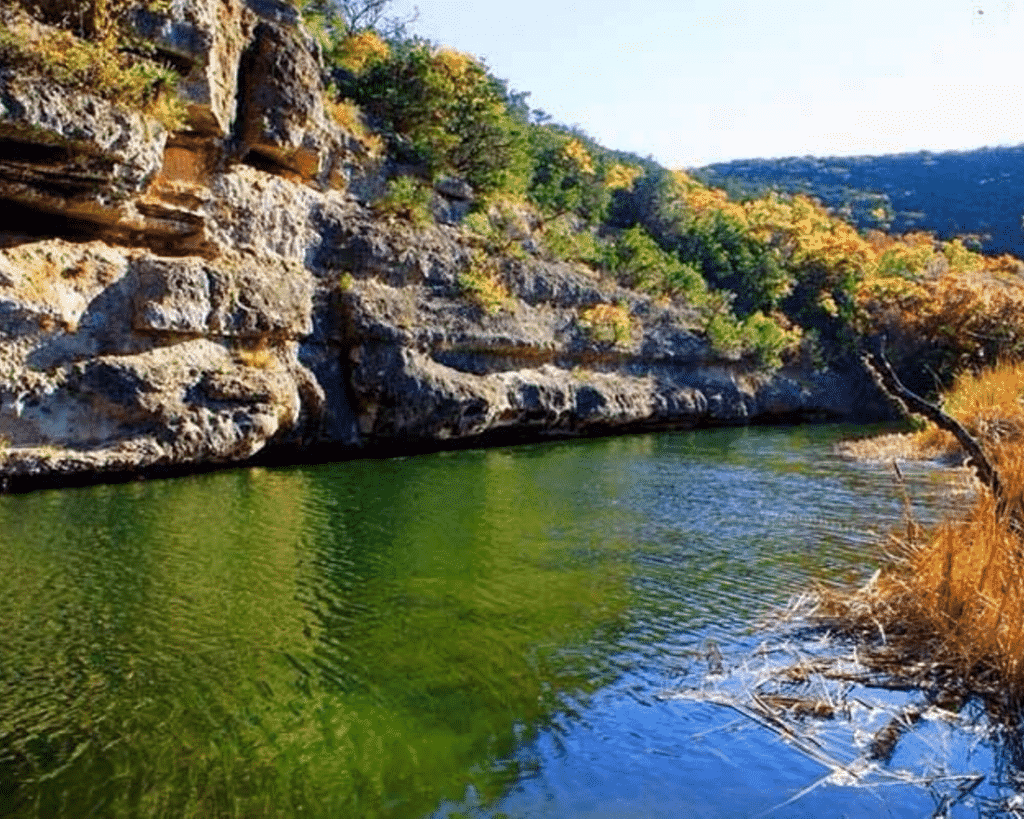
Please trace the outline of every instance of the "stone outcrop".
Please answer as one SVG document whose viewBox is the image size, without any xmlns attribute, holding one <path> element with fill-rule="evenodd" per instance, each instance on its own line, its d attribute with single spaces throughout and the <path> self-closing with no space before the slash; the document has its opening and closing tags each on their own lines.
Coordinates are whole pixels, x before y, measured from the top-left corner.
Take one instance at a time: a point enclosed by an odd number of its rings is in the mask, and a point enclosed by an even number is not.
<svg viewBox="0 0 1024 819">
<path fill-rule="evenodd" d="M 42 212 L 104 224 L 131 219 L 128 202 L 152 181 L 161 167 L 166 137 L 163 127 L 157 122 L 87 94 L 71 94 L 50 80 L 18 75 L 12 70 L 0 68 L 0 175 L 5 201 Z"/>
<path fill-rule="evenodd" d="M 177 68 L 182 77 L 178 91 L 188 102 L 190 131 L 209 136 L 228 137 L 233 131 L 237 108 L 239 66 L 242 54 L 251 40 L 258 18 L 239 0 L 171 0 L 160 14 L 140 9 L 136 16 L 136 27 L 140 35 L 153 43 L 161 59 Z"/>
<path fill-rule="evenodd" d="M 438 185 L 444 219 L 426 229 L 378 216 L 364 191 L 381 190 L 385 171 L 367 148 L 330 118 L 321 93 L 318 54 L 289 4 L 265 0 L 171 0 L 164 15 L 139 12 L 136 26 L 180 72 L 189 112 L 186 128 L 170 135 L 155 121 L 88 95 L 68 95 L 48 80 L 0 69 L 0 203 L 10 220 L 0 227 L 0 484 L 16 487 L 236 463 L 265 452 L 296 460 L 333 454 L 405 451 L 467 442 L 689 426 L 850 416 L 859 399 L 840 375 L 808 369 L 765 375 L 746 362 L 715 353 L 689 309 L 623 289 L 581 266 L 549 262 L 529 253 L 496 262 L 497 275 L 508 296 L 502 308 L 490 312 L 468 298 L 463 281 L 473 262 L 472 240 L 459 223 L 474 194 L 457 179 Z M 599 304 L 616 305 L 629 316 L 629 336 L 606 341 L 585 321 L 585 310 Z"/>
</svg>

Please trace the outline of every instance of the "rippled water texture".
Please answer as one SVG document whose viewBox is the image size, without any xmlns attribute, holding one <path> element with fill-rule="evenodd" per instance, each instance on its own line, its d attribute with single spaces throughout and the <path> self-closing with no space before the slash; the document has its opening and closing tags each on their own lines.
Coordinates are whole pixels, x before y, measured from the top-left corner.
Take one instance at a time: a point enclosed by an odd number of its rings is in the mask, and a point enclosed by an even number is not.
<svg viewBox="0 0 1024 819">
<path fill-rule="evenodd" d="M 850 429 L 807 427 L 792 429 L 736 429 L 617 438 L 286 469 L 234 471 L 183 479 L 0 498 L 0 817 L 131 816 L 508 817 L 747 817 L 781 804 L 821 772 L 770 733 L 730 728 L 732 717 L 711 704 L 656 697 L 707 656 L 712 640 L 727 652 L 744 648 L 755 620 L 815 579 L 859 579 L 875 567 L 879 537 L 900 519 L 901 501 L 885 468 L 843 463 L 830 455 L 830 444 Z M 829 786 L 772 816 L 926 816 L 930 798 L 914 788 L 883 794 Z M 914 494 L 925 519 L 951 500 L 948 478 L 922 469 L 910 474 Z"/>
</svg>

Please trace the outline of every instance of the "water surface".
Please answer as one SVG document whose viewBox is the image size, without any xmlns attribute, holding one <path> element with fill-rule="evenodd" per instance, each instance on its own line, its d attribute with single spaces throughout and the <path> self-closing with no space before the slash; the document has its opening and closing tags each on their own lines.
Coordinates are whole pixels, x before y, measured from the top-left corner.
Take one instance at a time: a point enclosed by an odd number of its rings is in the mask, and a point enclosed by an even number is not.
<svg viewBox="0 0 1024 819">
<path fill-rule="evenodd" d="M 489 817 L 749 817 L 780 805 L 820 775 L 820 769 L 768 732 L 752 730 L 715 705 L 658 698 L 716 650 L 728 655 L 756 646 L 753 625 L 811 582 L 863 579 L 878 564 L 878 540 L 901 518 L 901 499 L 886 468 L 845 463 L 831 455 L 831 444 L 850 429 L 805 427 L 703 430 L 269 470 L 238 470 L 174 480 L 0 497 L 0 817 L 134 816 Z M 771 816 L 926 816 L 930 795 L 912 787 L 897 793 L 823 786 Z M 925 520 L 952 502 L 948 476 L 921 468 L 909 470 L 915 502 Z"/>
</svg>

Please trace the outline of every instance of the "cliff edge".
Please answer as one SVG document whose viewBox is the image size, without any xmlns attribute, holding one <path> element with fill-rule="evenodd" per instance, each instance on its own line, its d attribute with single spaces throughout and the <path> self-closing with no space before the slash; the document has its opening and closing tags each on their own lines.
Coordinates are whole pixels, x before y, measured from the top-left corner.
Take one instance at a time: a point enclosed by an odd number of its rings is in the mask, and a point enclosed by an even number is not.
<svg viewBox="0 0 1024 819">
<path fill-rule="evenodd" d="M 485 261 L 500 294 L 498 301 L 473 298 L 471 275 L 481 262 L 479 244 L 460 222 L 474 194 L 456 179 L 434 186 L 432 223 L 419 225 L 378 207 L 387 180 L 402 172 L 334 119 L 324 98 L 318 50 L 288 3 L 269 0 L 172 0 L 161 13 L 139 10 L 136 28 L 181 77 L 177 90 L 187 109 L 183 125 L 170 130 L 154 118 L 94 94 L 69 90 L 46 74 L 0 64 L 0 404 L 0 481 L 9 488 L 244 462 L 262 452 L 297 460 L 337 453 L 396 452 L 474 442 L 658 428 L 858 416 L 867 408 L 864 386 L 831 371 L 797 367 L 766 375 L 748 361 L 714 351 L 687 306 L 622 288 L 583 265 L 546 261 L 538 253 L 492 254 Z M 45 37 L 48 25 L 7 7 L 0 22 L 27 37 Z"/>
</svg>

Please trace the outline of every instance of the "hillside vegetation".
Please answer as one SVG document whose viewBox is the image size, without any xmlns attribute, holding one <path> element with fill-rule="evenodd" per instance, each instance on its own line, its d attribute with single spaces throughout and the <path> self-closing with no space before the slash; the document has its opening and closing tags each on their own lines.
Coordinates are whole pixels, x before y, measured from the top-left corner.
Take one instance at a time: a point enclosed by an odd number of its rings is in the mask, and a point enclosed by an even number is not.
<svg viewBox="0 0 1024 819">
<path fill-rule="evenodd" d="M 932 206 L 929 219 L 946 239 L 920 231 L 900 236 L 882 232 L 910 226 L 910 195 L 926 195 L 947 204 L 955 199 L 942 194 L 957 175 L 990 183 L 985 192 L 1003 190 L 1016 177 L 998 169 L 1000 152 L 877 159 L 764 161 L 715 166 L 696 175 L 666 170 L 652 160 L 605 148 L 580 130 L 554 123 L 474 57 L 407 35 L 402 22 L 386 18 L 388 0 L 306 0 L 303 11 L 306 26 L 321 41 L 327 108 L 338 122 L 390 161 L 390 184 L 377 206 L 379 213 L 424 224 L 436 218 L 431 204 L 438 186 L 465 185 L 471 212 L 458 217 L 479 248 L 478 262 L 464 279 L 467 295 L 493 311 L 504 303 L 494 259 L 526 254 L 573 262 L 624 285 L 693 307 L 698 326 L 725 355 L 745 357 L 769 370 L 799 357 L 831 362 L 851 352 L 857 333 L 885 331 L 903 340 L 896 349 L 914 357 L 945 382 L 958 370 L 1021 351 L 1020 264 L 1009 256 L 990 259 L 949 234 L 991 224 L 943 216 Z M 174 104 L 174 96 L 154 89 L 166 70 L 137 56 L 147 50 L 130 33 L 130 3 L 105 4 L 82 0 L 79 30 L 38 35 L 26 22 L 9 26 L 0 37 L 0 50 L 9 62 L 54 75 L 71 85 L 86 83 L 120 103 L 145 109 Z M 993 206 L 995 199 L 957 196 L 959 210 Z M 861 195 L 884 181 L 901 189 L 899 200 L 884 192 Z M 1001 217 L 1019 221 L 1019 209 L 999 198 Z M 723 183 L 742 195 L 732 197 L 699 178 Z M 818 194 L 831 211 L 806 193 Z"/>
<path fill-rule="evenodd" d="M 331 6 L 308 7 L 307 21 L 323 38 L 333 105 L 354 127 L 377 134 L 393 164 L 393 178 L 381 211 L 415 220 L 429 220 L 432 188 L 452 178 L 469 184 L 474 192 L 472 211 L 464 221 L 485 255 L 532 254 L 575 262 L 625 285 L 692 306 L 706 335 L 721 349 L 773 368 L 802 356 L 831 363 L 850 354 L 860 333 L 886 332 L 897 339 L 896 358 L 913 356 L 929 379 L 947 380 L 960 369 L 1021 352 L 1023 335 L 1021 263 L 1009 256 L 984 256 L 956 237 L 941 239 L 921 230 L 901 236 L 856 227 L 805 194 L 773 191 L 737 199 L 690 174 L 664 169 L 651 160 L 607 149 L 578 129 L 555 124 L 473 57 L 404 34 L 400 25 L 381 30 L 348 26 Z M 492 309 L 500 309 L 501 299 L 482 266 L 466 287 Z"/>
<path fill-rule="evenodd" d="M 988 253 L 1009 253 L 1024 257 L 1024 231 L 1020 225 L 1024 209 L 1024 146 L 983 148 L 969 151 L 921 152 L 882 156 L 832 157 L 795 157 L 779 159 L 754 159 L 712 164 L 692 172 L 704 182 L 725 188 L 740 196 L 759 195 L 767 190 L 812 195 L 862 229 L 880 228 L 894 232 L 929 231 L 947 240 L 961 234 L 975 236 L 980 249 Z"/>
</svg>

